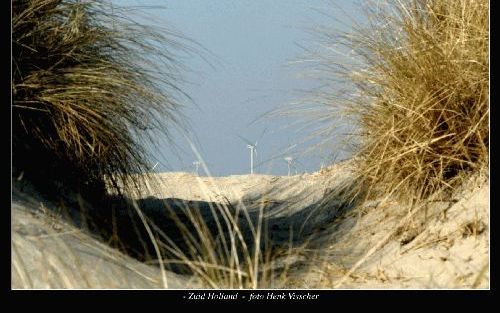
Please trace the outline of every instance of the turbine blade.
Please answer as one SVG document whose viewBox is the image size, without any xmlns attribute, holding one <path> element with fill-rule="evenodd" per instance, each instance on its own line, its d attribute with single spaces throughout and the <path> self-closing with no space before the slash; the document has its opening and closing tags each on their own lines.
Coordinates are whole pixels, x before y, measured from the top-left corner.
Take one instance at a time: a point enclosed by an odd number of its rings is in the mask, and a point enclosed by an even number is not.
<svg viewBox="0 0 500 313">
<path fill-rule="evenodd" d="M 268 129 L 268 127 L 266 127 L 263 131 L 258 139 L 259 140 L 261 140 Z"/>
<path fill-rule="evenodd" d="M 253 145 L 251 141 L 239 135 L 237 135 L 239 138 L 249 145 Z"/>
</svg>

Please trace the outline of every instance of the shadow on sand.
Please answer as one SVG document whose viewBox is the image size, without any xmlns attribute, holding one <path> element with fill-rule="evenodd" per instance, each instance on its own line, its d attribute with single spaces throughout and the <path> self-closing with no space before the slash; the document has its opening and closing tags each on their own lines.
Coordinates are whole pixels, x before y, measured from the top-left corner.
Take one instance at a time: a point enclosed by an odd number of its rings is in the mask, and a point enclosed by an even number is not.
<svg viewBox="0 0 500 313">
<path fill-rule="evenodd" d="M 326 191 L 321 199 L 313 202 L 304 202 L 300 194 L 285 200 L 273 200 L 274 196 L 280 194 L 279 188 L 287 188 L 291 186 L 275 186 L 263 196 L 255 197 L 247 196 L 237 203 L 196 201 L 176 198 L 164 198 L 148 197 L 134 200 L 127 198 L 112 197 L 106 210 L 100 209 L 98 216 L 94 216 L 95 226 L 111 245 L 142 261 L 154 262 L 157 258 L 151 237 L 137 211 L 139 208 L 147 220 L 160 248 L 164 260 L 188 260 L 199 259 L 201 254 L 214 251 L 227 259 L 231 249 L 236 251 L 240 257 L 253 254 L 257 247 L 262 255 L 276 255 L 295 248 L 320 249 L 328 242 L 316 239 L 326 237 L 334 231 L 333 223 L 338 216 L 349 211 L 357 205 L 359 197 L 353 197 L 351 190 L 355 190 L 353 183 L 340 183 L 336 188 Z M 168 269 L 178 273 L 192 273 L 181 261 L 169 263 Z"/>
</svg>

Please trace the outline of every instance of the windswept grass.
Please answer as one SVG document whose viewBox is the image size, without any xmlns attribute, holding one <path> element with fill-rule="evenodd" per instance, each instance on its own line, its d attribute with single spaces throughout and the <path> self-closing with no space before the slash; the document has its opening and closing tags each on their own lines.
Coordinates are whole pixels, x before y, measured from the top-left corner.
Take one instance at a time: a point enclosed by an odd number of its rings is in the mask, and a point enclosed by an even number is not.
<svg viewBox="0 0 500 313">
<path fill-rule="evenodd" d="M 14 175 L 28 180 L 38 188 L 56 199 L 69 191 L 81 195 L 86 201 L 100 201 L 106 193 L 137 196 L 125 204 L 126 197 L 121 197 L 98 216 L 96 223 L 109 243 L 147 263 L 160 264 L 162 287 L 169 287 L 166 269 L 189 274 L 205 286 L 212 288 L 253 288 L 286 287 L 290 280 L 288 259 L 305 254 L 309 265 L 319 262 L 321 252 L 307 246 L 307 240 L 300 246 L 292 245 L 293 233 L 289 245 L 271 246 L 264 213 L 265 195 L 256 215 L 251 216 L 243 203 L 207 202 L 202 208 L 185 201 L 182 208 L 169 206 L 167 201 L 153 208 L 146 205 L 161 199 L 140 199 L 140 180 L 148 181 L 148 161 L 145 144 L 154 142 L 150 129 L 164 129 L 164 121 L 179 124 L 177 96 L 184 95 L 175 85 L 180 79 L 174 51 L 181 47 L 175 34 L 156 31 L 132 22 L 122 10 L 97 1 L 45 0 L 13 0 L 13 157 Z M 436 194 L 440 190 L 451 190 L 469 174 L 488 165 L 489 132 L 488 121 L 489 58 L 488 53 L 488 2 L 484 0 L 402 0 L 392 2 L 366 1 L 367 21 L 352 32 L 341 34 L 322 29 L 323 40 L 332 51 L 346 51 L 351 61 L 342 62 L 334 56 L 320 55 L 323 73 L 339 86 L 316 95 L 317 102 L 328 106 L 334 113 L 320 116 L 324 120 L 337 119 L 339 111 L 359 129 L 359 146 L 355 157 L 357 176 L 345 187 L 325 193 L 321 204 L 332 210 L 334 201 L 339 201 L 339 214 L 357 204 L 358 197 L 395 194 L 409 200 L 420 200 Z M 392 237 L 395 228 L 369 249 L 341 278 L 330 285 L 338 287 Z M 20 256 L 14 261 L 14 268 L 23 285 L 31 285 Z M 420 203 L 412 208 L 398 226 L 425 210 L 425 204 Z M 317 134 L 331 134 L 336 124 Z M 213 188 L 205 184 L 200 187 L 207 193 Z M 486 266 L 477 276 L 478 283 L 486 270 Z M 72 281 L 66 280 L 64 286 L 73 287 Z"/>
<path fill-rule="evenodd" d="M 341 116 L 357 129 L 353 139 L 357 144 L 356 157 L 359 161 L 359 173 L 372 196 L 393 194 L 410 201 L 424 199 L 438 190 L 450 191 L 468 175 L 488 165 L 489 133 L 488 117 L 489 107 L 489 62 L 488 47 L 489 37 L 488 0 L 403 0 L 399 1 L 366 1 L 362 3 L 366 18 L 351 31 L 338 32 L 327 27 L 321 28 L 321 39 L 327 48 L 322 55 L 317 56 L 321 64 L 318 70 L 328 83 L 328 87 L 317 93 L 314 101 L 334 112 L 325 133 L 347 122 L 337 119 Z"/>
<path fill-rule="evenodd" d="M 207 288 L 267 288 L 285 285 L 290 264 L 286 262 L 300 254 L 308 244 L 287 244 L 276 246 L 270 237 L 270 228 L 264 214 L 266 203 L 259 204 L 257 208 L 250 209 L 244 202 L 216 201 L 190 201 L 178 199 L 159 199 L 151 197 L 143 199 L 129 199 L 128 205 L 135 207 L 136 214 L 129 216 L 123 214 L 117 217 L 118 231 L 117 235 L 125 252 L 148 264 L 158 265 L 171 271 L 193 277 Z M 200 192 L 209 198 L 216 197 L 220 191 L 214 182 L 207 183 L 199 180 Z M 123 203 L 120 207 L 126 207 Z M 136 232 L 130 232 L 135 228 Z"/>
<path fill-rule="evenodd" d="M 261 288 L 269 285 L 274 276 L 270 263 L 272 256 L 262 249 L 263 228 L 261 216 L 254 226 L 248 216 L 238 217 L 247 210 L 240 206 L 235 212 L 229 203 L 211 204 L 209 208 L 215 225 L 207 225 L 207 213 L 188 205 L 180 212 L 171 210 L 165 205 L 157 208 L 164 219 L 154 220 L 145 214 L 135 201 L 124 203 L 126 195 L 139 194 L 153 182 L 154 177 L 148 174 L 150 165 L 145 145 L 155 143 L 150 130 L 159 129 L 168 137 L 165 127 L 180 123 L 178 96 L 185 96 L 176 85 L 180 79 L 179 66 L 176 62 L 176 51 L 187 48 L 179 44 L 182 38 L 173 33 L 140 25 L 130 20 L 128 9 L 114 7 L 102 1 L 52 0 L 13 0 L 13 75 L 12 79 L 13 99 L 13 168 L 15 177 L 26 180 L 56 202 L 75 193 L 81 201 L 90 201 L 99 212 L 84 211 L 86 204 L 80 203 L 82 225 L 90 223 L 92 231 L 97 231 L 107 243 L 141 260 L 160 264 L 162 287 L 170 286 L 164 268 L 183 269 L 211 288 Z M 247 218 L 251 234 L 242 233 L 239 223 Z M 179 229 L 181 235 L 173 240 L 164 232 Z M 173 224 L 167 229 L 157 226 L 165 221 L 168 215 Z M 112 195 L 120 194 L 115 203 Z M 69 281 L 66 287 L 75 286 Z"/>
<path fill-rule="evenodd" d="M 130 174 L 147 172 L 149 164 L 145 146 L 156 143 L 150 132 L 155 128 L 168 137 L 167 127 L 179 124 L 179 97 L 185 96 L 176 85 L 180 79 L 179 64 L 175 62 L 176 53 L 184 48 L 178 35 L 163 29 L 153 29 L 130 20 L 128 9 L 114 7 L 107 1 L 50 0 L 12 0 L 13 71 L 12 80 L 13 102 L 12 106 L 13 128 L 13 174 L 31 182 L 41 191 L 58 199 L 69 192 L 81 194 L 86 201 L 100 201 L 105 193 L 107 178 L 112 187 L 119 181 L 130 187 L 136 187 L 139 182 L 132 180 Z"/>
</svg>

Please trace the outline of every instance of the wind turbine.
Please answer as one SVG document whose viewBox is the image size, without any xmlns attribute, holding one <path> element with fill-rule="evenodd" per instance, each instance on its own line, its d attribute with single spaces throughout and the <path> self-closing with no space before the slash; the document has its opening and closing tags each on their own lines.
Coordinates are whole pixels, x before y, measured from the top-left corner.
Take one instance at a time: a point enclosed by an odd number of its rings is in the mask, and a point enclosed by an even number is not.
<svg viewBox="0 0 500 313">
<path fill-rule="evenodd" d="M 198 171 L 199 167 L 201 164 L 201 162 L 199 161 L 193 161 L 193 165 L 195 166 L 195 172 L 198 176 Z"/>
<path fill-rule="evenodd" d="M 256 143 L 253 143 L 249 140 L 243 137 L 238 135 L 238 137 L 244 141 L 246 144 L 247 142 L 247 148 L 250 149 L 250 174 L 254 174 L 254 153 L 256 158 L 257 156 L 257 148 L 258 142 L 263 136 L 267 130 L 267 128 L 266 127 L 260 136 L 259 139 L 254 142 Z"/>
<path fill-rule="evenodd" d="M 250 166 L 251 170 L 251 174 L 254 174 L 254 153 L 256 157 L 257 155 L 257 142 L 258 144 L 257 140 L 254 145 L 250 144 L 247 144 L 247 148 L 251 149 L 250 150 L 250 158 L 251 164 Z"/>
<path fill-rule="evenodd" d="M 284 157 L 284 159 L 287 163 L 288 169 L 288 176 L 292 175 L 291 174 L 291 167 L 294 160 L 293 157 L 287 156 L 289 157 Z"/>
<path fill-rule="evenodd" d="M 250 174 L 254 174 L 254 153 L 256 157 L 257 155 L 257 149 L 258 141 L 255 141 L 255 143 L 250 142 L 249 140 L 244 138 L 240 136 L 237 137 L 239 137 L 245 142 L 247 143 L 247 148 L 250 149 Z"/>
</svg>

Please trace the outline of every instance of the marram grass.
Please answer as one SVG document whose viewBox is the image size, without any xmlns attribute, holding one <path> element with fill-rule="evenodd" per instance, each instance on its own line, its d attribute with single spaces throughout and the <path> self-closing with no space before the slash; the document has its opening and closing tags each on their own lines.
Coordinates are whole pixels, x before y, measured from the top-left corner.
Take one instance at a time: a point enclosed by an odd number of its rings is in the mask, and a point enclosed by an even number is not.
<svg viewBox="0 0 500 313">
<path fill-rule="evenodd" d="M 487 0 L 408 0 L 404 1 L 361 1 L 367 17 L 351 32 L 336 32 L 324 26 L 321 30 L 322 41 L 327 45 L 329 53 L 320 56 L 322 66 L 319 71 L 333 84 L 344 83 L 316 95 L 316 100 L 336 112 L 342 112 L 342 117 L 352 122 L 358 130 L 354 139 L 357 144 L 355 157 L 359 160 L 358 173 L 373 196 L 393 194 L 408 200 L 421 200 L 438 191 L 452 191 L 466 176 L 488 165 L 489 133 L 488 117 L 489 111 L 489 25 Z M 338 61 L 345 56 L 349 58 L 347 62 Z M 330 51 L 345 52 L 343 56 Z M 332 123 L 330 128 L 338 127 Z M 346 92 L 350 88 L 355 92 Z"/>
<path fill-rule="evenodd" d="M 137 24 L 128 17 L 127 12 L 104 1 L 40 0 L 12 0 L 12 10 L 13 72 L 12 76 L 13 166 L 14 175 L 22 177 L 33 183 L 42 191 L 56 197 L 68 192 L 80 194 L 88 200 L 98 199 L 104 195 L 106 180 L 114 187 L 119 180 L 132 188 L 139 182 L 131 180 L 131 173 L 147 172 L 149 164 L 146 145 L 155 143 L 150 130 L 159 128 L 164 136 L 168 136 L 166 128 L 179 123 L 178 97 L 183 95 L 176 85 L 180 78 L 179 65 L 174 61 L 176 52 L 180 47 L 179 36 L 166 30 L 159 30 Z"/>
</svg>

